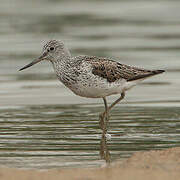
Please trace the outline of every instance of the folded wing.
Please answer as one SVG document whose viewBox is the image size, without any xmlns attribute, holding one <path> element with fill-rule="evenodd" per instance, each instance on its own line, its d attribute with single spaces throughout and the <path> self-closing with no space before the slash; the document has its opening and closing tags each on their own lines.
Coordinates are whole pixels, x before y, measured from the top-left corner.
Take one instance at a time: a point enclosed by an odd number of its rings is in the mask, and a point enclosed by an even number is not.
<svg viewBox="0 0 180 180">
<path fill-rule="evenodd" d="M 92 66 L 92 72 L 93 74 L 103 78 L 107 79 L 108 82 L 114 82 L 120 79 L 124 79 L 127 81 L 132 81 L 149 77 L 164 72 L 164 70 L 148 70 L 134 67 L 122 64 L 118 62 L 105 58 L 98 58 L 93 56 L 87 57 L 86 55 L 86 59 Z"/>
</svg>

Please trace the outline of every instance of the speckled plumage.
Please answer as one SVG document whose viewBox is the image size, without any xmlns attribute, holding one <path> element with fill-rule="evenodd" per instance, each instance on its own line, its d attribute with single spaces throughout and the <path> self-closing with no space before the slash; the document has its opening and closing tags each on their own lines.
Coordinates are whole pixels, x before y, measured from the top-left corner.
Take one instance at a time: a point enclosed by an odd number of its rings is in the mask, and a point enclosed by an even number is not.
<svg viewBox="0 0 180 180">
<path fill-rule="evenodd" d="M 52 62 L 57 75 L 60 81 L 62 82 L 69 88 L 77 95 L 85 97 L 94 98 L 100 98 L 115 94 L 119 94 L 131 88 L 144 79 L 153 75 L 158 74 L 162 72 L 161 70 L 150 71 L 150 70 L 141 69 L 134 67 L 128 66 L 106 58 L 101 58 L 93 56 L 79 56 L 75 57 L 67 58 L 66 63 L 62 62 Z"/>
<path fill-rule="evenodd" d="M 92 72 L 94 75 L 98 75 L 100 77 L 107 79 L 108 82 L 114 82 L 120 79 L 124 79 L 127 81 L 137 80 L 139 79 L 148 77 L 154 75 L 164 72 L 165 71 L 159 70 L 152 71 L 150 70 L 142 69 L 135 67 L 130 66 L 123 64 L 122 64 L 111 59 L 99 57 L 91 56 L 79 56 L 74 58 L 75 59 L 80 59 L 81 63 L 82 61 L 86 61 L 92 65 Z"/>
<path fill-rule="evenodd" d="M 66 47 L 62 41 L 50 40 L 43 48 L 43 52 L 40 57 L 24 67 L 19 70 L 25 69 L 43 60 L 47 60 L 51 62 L 58 78 L 62 83 L 70 89 L 77 95 L 90 98 L 103 98 L 105 105 L 106 110 L 103 115 L 103 119 L 105 114 L 107 115 L 109 110 L 117 103 L 124 98 L 126 91 L 134 86 L 141 81 L 151 76 L 165 72 L 162 70 L 152 70 L 154 71 L 134 67 L 122 64 L 111 59 L 92 56 L 80 56 L 72 57 L 69 51 Z M 121 94 L 121 97 L 110 106 L 108 110 L 107 103 L 105 97 L 114 94 Z"/>
</svg>

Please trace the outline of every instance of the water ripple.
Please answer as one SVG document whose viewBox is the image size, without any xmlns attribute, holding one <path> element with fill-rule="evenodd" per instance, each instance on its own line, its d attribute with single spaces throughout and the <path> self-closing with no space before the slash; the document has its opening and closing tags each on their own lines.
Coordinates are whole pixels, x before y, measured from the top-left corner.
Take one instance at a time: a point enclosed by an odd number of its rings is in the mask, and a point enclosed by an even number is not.
<svg viewBox="0 0 180 180">
<path fill-rule="evenodd" d="M 133 152 L 138 151 L 154 149 L 159 149 L 177 146 L 180 144 L 179 140 L 180 124 L 180 108 L 176 107 L 171 108 L 161 107 L 145 107 L 121 106 L 121 108 L 116 107 L 112 112 L 110 121 L 109 134 L 111 134 L 111 139 L 107 141 L 106 146 L 101 146 L 101 132 L 98 126 L 98 117 L 97 115 L 103 108 L 96 105 L 95 109 L 93 105 L 86 106 L 80 105 L 68 105 L 64 106 L 56 105 L 52 105 L 42 106 L 28 106 L 9 109 L 4 110 L 1 114 L 0 150 L 1 152 L 0 161 L 11 167 L 21 167 L 30 168 L 34 167 L 39 168 L 51 168 L 65 166 L 98 166 L 104 163 L 101 159 L 105 156 L 101 148 L 108 147 L 108 154 L 112 161 L 116 160 L 116 158 L 128 158 Z M 69 163 L 60 164 L 61 159 L 66 159 L 67 156 Z M 47 157 L 47 160 L 39 161 L 40 157 Z M 59 161 L 53 162 L 55 157 L 58 157 Z M 19 164 L 19 159 L 21 159 L 25 162 Z M 13 164 L 9 163 L 10 158 L 13 160 Z M 101 152 L 101 156 L 99 156 L 99 152 Z"/>
</svg>

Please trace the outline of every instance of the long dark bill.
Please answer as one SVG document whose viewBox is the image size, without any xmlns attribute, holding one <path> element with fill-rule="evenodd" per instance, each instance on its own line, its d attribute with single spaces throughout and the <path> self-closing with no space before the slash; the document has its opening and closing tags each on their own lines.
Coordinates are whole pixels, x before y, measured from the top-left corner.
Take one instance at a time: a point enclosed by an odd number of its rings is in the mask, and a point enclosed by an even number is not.
<svg viewBox="0 0 180 180">
<path fill-rule="evenodd" d="M 36 64 L 41 61 L 44 60 L 47 54 L 45 52 L 44 54 L 37 59 L 36 59 L 22 68 L 18 71 L 21 71 L 34 65 L 35 64 Z"/>
</svg>

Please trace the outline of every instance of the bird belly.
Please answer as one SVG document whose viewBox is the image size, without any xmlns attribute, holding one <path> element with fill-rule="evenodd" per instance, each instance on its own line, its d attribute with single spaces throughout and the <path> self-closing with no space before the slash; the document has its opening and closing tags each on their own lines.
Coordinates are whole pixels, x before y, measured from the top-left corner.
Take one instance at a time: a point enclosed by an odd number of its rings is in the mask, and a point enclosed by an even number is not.
<svg viewBox="0 0 180 180">
<path fill-rule="evenodd" d="M 98 82 L 94 81 L 92 83 L 88 82 L 89 83 L 81 82 L 77 82 L 79 83 L 72 85 L 74 86 L 69 87 L 75 94 L 83 97 L 92 98 L 100 98 L 108 96 L 115 94 L 119 94 L 125 91 L 124 86 L 126 82 L 126 81 L 122 79 L 118 82 L 116 82 L 110 83 L 105 80 L 99 81 Z"/>
</svg>

